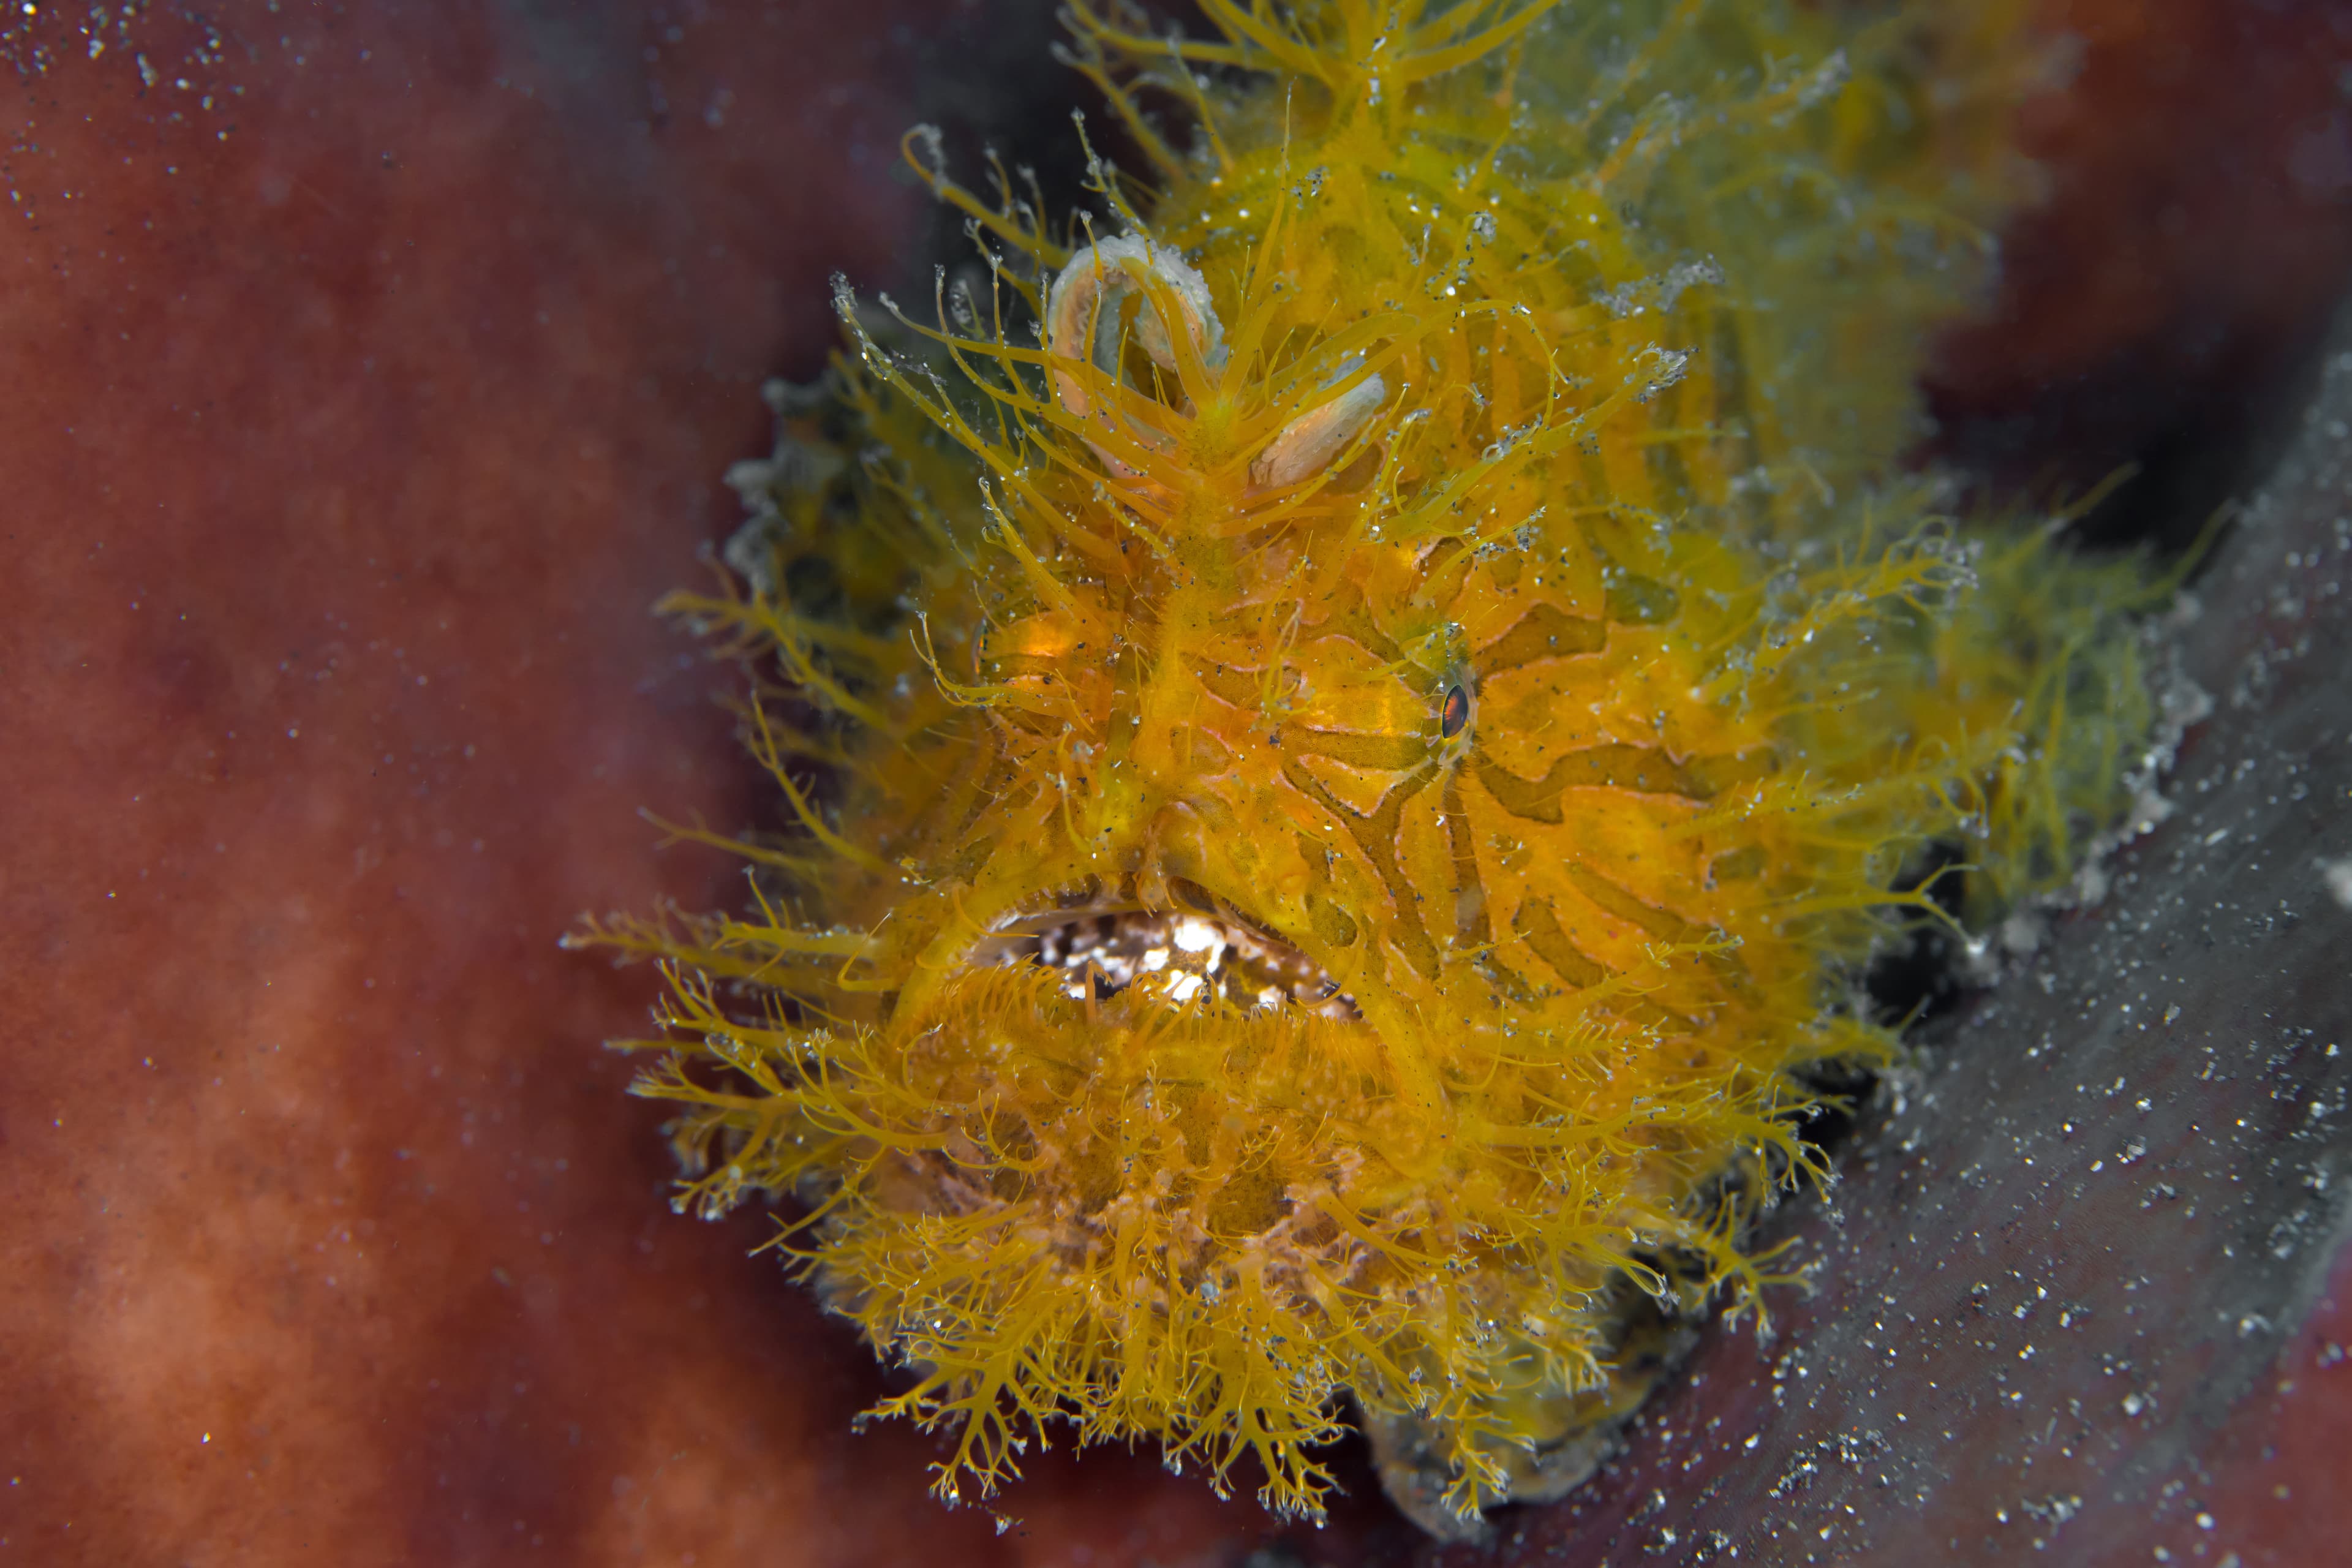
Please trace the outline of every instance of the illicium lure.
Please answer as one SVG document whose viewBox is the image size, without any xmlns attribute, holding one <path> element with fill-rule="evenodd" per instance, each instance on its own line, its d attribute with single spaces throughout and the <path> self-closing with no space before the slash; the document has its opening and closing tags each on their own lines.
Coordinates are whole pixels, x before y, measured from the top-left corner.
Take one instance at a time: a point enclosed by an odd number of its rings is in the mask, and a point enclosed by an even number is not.
<svg viewBox="0 0 2352 1568">
<path fill-rule="evenodd" d="M 1820 1159 L 1796 1131 L 1824 1065 L 1884 1059 L 1893 1038 L 1858 998 L 1857 964 L 1935 903 L 1905 879 L 1932 844 L 1959 847 L 1973 916 L 2063 877 L 2116 806 L 2148 716 L 2117 574 L 2071 565 L 2027 533 L 1970 538 L 1895 461 L 1920 429 L 1913 387 L 1924 334 L 1983 280 L 1983 234 L 2011 182 L 2002 115 L 2035 64 L 2011 4 L 1881 9 L 1779 0 L 1202 0 L 1222 39 L 1160 35 L 1122 4 L 1072 4 L 1073 52 L 1153 166 L 1150 189 L 1095 163 L 1109 225 L 1054 226 L 1008 179 L 985 201 L 949 180 L 932 136 L 910 140 L 920 173 L 970 218 L 982 262 L 940 292 L 936 326 L 840 302 L 855 350 L 815 393 L 780 392 L 778 455 L 735 475 L 757 518 L 730 549 L 730 588 L 672 606 L 731 636 L 757 675 L 745 731 L 782 795 L 780 832 L 722 843 L 752 863 L 752 911 L 600 926 L 586 937 L 666 962 L 673 991 L 640 1092 L 677 1103 L 687 1207 L 712 1215 L 758 1194 L 804 1205 L 782 1245 L 909 1383 L 882 1407 L 949 1430 L 940 1494 L 990 1493 L 1058 1420 L 1084 1441 L 1150 1438 L 1223 1487 L 1246 1458 L 1274 1510 L 1315 1515 L 1328 1481 L 1318 1448 L 1360 1418 L 1399 1503 L 1440 1533 L 1475 1531 L 1482 1508 L 1574 1485 L 1714 1291 L 1742 1307 L 1773 1277 L 1740 1243 L 1759 1204 Z M 1188 126 L 1179 149 L 1140 101 L 1154 94 Z"/>
</svg>

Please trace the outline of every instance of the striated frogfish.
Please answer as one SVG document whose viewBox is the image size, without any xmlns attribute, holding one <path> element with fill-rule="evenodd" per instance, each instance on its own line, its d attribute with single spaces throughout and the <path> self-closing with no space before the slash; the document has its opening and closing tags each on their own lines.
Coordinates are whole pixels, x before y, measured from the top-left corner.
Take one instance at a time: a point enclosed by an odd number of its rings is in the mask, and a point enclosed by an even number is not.
<svg viewBox="0 0 2352 1568">
<path fill-rule="evenodd" d="M 1915 385 L 1932 331 L 1984 293 L 1996 226 L 2030 184 L 2009 120 L 2047 62 L 2017 5 L 1706 0 L 1201 0 L 1209 28 L 1187 34 L 1120 0 L 1072 0 L 1066 51 L 1118 120 L 1118 166 L 1089 149 L 1089 202 L 1057 214 L 1016 170 L 961 184 L 936 132 L 910 134 L 908 157 L 972 240 L 922 309 L 837 292 L 845 346 L 817 386 L 775 388 L 777 449 L 731 476 L 751 510 L 716 588 L 667 601 L 743 664 L 742 735 L 774 792 L 767 824 L 680 827 L 748 864 L 740 908 L 600 921 L 572 939 L 660 961 L 669 986 L 636 1091 L 670 1103 L 685 1212 L 773 1203 L 782 1253 L 898 1372 L 881 1411 L 941 1430 L 940 1497 L 993 1494 L 1033 1441 L 1141 1442 L 1283 1514 L 1320 1515 L 1333 1438 L 1359 1425 L 1399 1506 L 1438 1535 L 1473 1536 L 1489 1506 L 1558 1496 L 1584 1479 L 1703 1312 L 1757 1310 L 1788 1268 L 1748 1238 L 1775 1193 L 1824 1173 L 1805 1119 L 1899 1043 L 1859 979 L 1872 956 L 1931 920 L 1978 928 L 2064 880 L 2128 802 L 2149 724 L 2135 570 L 2072 560 L 2044 521 L 1956 518 L 1949 481 L 1906 462 L 1925 426 Z"/>
</svg>

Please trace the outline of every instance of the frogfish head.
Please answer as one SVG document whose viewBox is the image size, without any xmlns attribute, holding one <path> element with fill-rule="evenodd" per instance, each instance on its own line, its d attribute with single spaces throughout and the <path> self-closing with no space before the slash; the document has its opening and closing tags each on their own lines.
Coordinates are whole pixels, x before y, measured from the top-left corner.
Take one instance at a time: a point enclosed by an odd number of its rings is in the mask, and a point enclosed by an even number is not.
<svg viewBox="0 0 2352 1568">
<path fill-rule="evenodd" d="M 1763 1000 L 1742 950 L 1780 923 L 1748 917 L 1762 861 L 1752 812 L 1726 813 L 1727 795 L 1773 772 L 1771 719 L 1707 686 L 1708 640 L 1736 634 L 1726 615 L 1681 614 L 1679 584 L 1737 566 L 1632 509 L 1580 505 L 1595 435 L 1653 388 L 1626 379 L 1579 400 L 1532 321 L 1503 310 L 1369 309 L 1347 322 L 1295 288 L 1230 279 L 1240 310 L 1229 333 L 1207 278 L 1141 233 L 1086 245 L 1051 279 L 1034 354 L 995 344 L 986 358 L 1037 363 L 1024 453 L 982 442 L 986 538 L 1003 567 L 954 629 L 963 663 L 943 651 L 944 615 L 920 626 L 927 684 L 961 721 L 931 728 L 975 784 L 948 859 L 887 896 L 892 943 L 913 967 L 891 1000 L 894 1028 L 962 1013 L 966 994 L 1001 994 L 1008 1039 L 1040 1016 L 1034 997 L 1005 994 L 1009 968 L 1100 1041 L 1175 1026 L 1247 1058 L 1313 1021 L 1322 1053 L 1356 1063 L 1433 1128 L 1452 1129 L 1497 1056 L 1591 1051 L 1687 1035 L 1689 1060 L 1710 1065 L 1710 1036 L 1790 1048 L 1789 1030 L 1746 1026 L 1744 1007 Z M 945 777 L 917 795 L 922 834 L 942 830 Z M 959 435 L 971 428 L 945 394 L 932 408 Z M 1167 1052 L 1138 1047 L 1134 1059 L 1161 1071 Z"/>
</svg>

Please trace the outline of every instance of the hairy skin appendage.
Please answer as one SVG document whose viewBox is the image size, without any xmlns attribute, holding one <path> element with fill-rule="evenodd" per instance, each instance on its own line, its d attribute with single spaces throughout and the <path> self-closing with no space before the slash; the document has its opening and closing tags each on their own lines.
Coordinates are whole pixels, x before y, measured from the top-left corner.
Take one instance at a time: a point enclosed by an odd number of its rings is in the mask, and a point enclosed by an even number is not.
<svg viewBox="0 0 2352 1568">
<path fill-rule="evenodd" d="M 1939 908 L 1916 879 L 1932 847 L 1958 850 L 1969 922 L 2062 882 L 2129 797 L 2150 720 L 2129 611 L 2151 597 L 2134 570 L 2071 563 L 2039 527 L 1960 526 L 1898 458 L 1921 428 L 1913 386 L 1925 334 L 1983 286 L 1988 227 L 2017 184 L 2004 117 L 2040 64 L 2012 5 L 1202 0 L 1221 39 L 1184 39 L 1101 0 L 1072 7 L 1073 59 L 1108 96 L 1152 169 L 1144 182 L 1095 165 L 1111 224 L 1060 223 L 1005 179 L 988 201 L 954 184 L 924 132 L 909 144 L 937 194 L 968 214 L 980 253 L 921 321 L 841 299 L 853 351 L 814 392 L 780 391 L 778 454 L 734 476 L 754 509 L 723 592 L 670 600 L 745 661 L 748 743 L 782 794 L 779 831 L 740 838 L 688 828 L 751 862 L 747 912 L 604 922 L 578 939 L 661 959 L 673 985 L 638 1092 L 676 1103 L 688 1209 L 790 1199 L 782 1249 L 909 1380 L 882 1408 L 951 1432 L 940 1493 L 989 1494 L 1062 1422 L 1083 1442 L 1150 1438 L 1223 1487 L 1250 1460 L 1269 1508 L 1316 1515 L 1328 1482 L 1318 1449 L 1360 1419 L 1400 1506 L 1438 1533 L 1475 1533 L 1481 1509 L 1576 1485 L 1709 1301 L 1747 1309 L 1778 1275 L 1742 1234 L 1776 1189 L 1822 1166 L 1798 1130 L 1829 1069 L 1886 1059 L 1897 1044 L 1859 994 L 1859 966 Z"/>
</svg>

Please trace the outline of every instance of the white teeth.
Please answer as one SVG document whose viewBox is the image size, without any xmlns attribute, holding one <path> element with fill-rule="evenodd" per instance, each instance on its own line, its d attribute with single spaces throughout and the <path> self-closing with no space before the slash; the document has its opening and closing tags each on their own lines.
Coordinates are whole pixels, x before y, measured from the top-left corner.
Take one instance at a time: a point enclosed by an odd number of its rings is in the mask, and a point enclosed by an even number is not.
<svg viewBox="0 0 2352 1568">
<path fill-rule="evenodd" d="M 1171 939 L 1179 950 L 1188 952 L 1204 952 L 1219 947 L 1223 944 L 1223 933 L 1220 928 L 1210 921 L 1185 915 L 1177 919 L 1171 925 Z"/>
<path fill-rule="evenodd" d="M 1147 994 L 1172 1004 L 1221 1001 L 1251 1011 L 1295 1006 L 1327 1017 L 1354 1019 L 1360 1014 L 1326 972 L 1295 948 L 1246 921 L 1191 913 L 1159 913 L 1130 908 L 1059 909 L 1011 922 L 1001 934 L 974 951 L 972 962 L 984 964 L 1038 963 L 1059 973 L 1058 988 L 1073 1001 L 1097 1002 L 1148 980 Z"/>
</svg>

